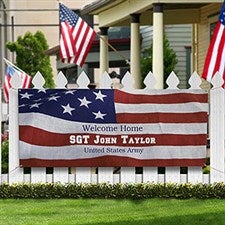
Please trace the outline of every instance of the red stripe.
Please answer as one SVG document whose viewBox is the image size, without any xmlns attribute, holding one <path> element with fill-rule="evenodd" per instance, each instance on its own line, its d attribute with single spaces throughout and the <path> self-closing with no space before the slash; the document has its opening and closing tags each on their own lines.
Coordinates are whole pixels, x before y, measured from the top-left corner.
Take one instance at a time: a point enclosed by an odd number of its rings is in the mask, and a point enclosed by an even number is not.
<svg viewBox="0 0 225 225">
<path fill-rule="evenodd" d="M 146 167 L 151 166 L 158 167 L 159 165 L 162 167 L 171 166 L 175 166 L 179 165 L 180 167 L 197 166 L 201 166 L 201 167 L 205 166 L 205 158 L 197 159 L 161 159 L 147 160 L 143 160 L 135 159 L 127 157 L 109 156 L 103 156 L 101 157 L 85 159 L 63 160 L 45 160 L 32 158 L 30 159 L 20 159 L 20 165 L 24 167 L 121 167 L 125 166 L 132 167 Z"/>
<path fill-rule="evenodd" d="M 4 93 L 4 97 L 6 102 L 10 101 L 9 100 L 9 90 L 11 87 L 10 81 L 11 77 L 9 75 L 5 75 L 4 86 L 3 84 Z"/>
<path fill-rule="evenodd" d="M 36 128 L 29 126 L 19 126 L 19 137 L 20 141 L 21 141 L 35 145 L 44 146 L 67 146 L 75 144 L 78 145 L 82 145 L 113 146 L 130 146 L 134 147 L 155 146 L 191 146 L 206 145 L 207 135 L 205 134 L 190 135 L 176 134 L 130 134 L 125 136 L 117 135 L 108 135 L 88 134 L 59 134 L 46 131 Z M 70 141 L 70 135 L 74 135 L 75 143 L 71 144 Z M 89 136 L 86 140 L 83 135 Z M 75 138 L 79 135 L 77 139 Z M 97 142 L 94 140 L 98 140 Z"/>
<path fill-rule="evenodd" d="M 23 74 L 24 78 L 22 86 L 22 88 L 29 88 L 30 86 L 31 81 L 32 79 L 29 75 L 25 74 Z"/>
<path fill-rule="evenodd" d="M 65 33 L 68 33 L 68 30 L 63 28 L 62 23 L 60 27 L 61 29 L 61 36 L 62 40 L 66 53 L 65 53 L 63 54 L 61 50 L 59 51 L 61 51 L 61 55 L 63 59 L 64 58 L 69 57 L 70 53 L 69 55 L 68 43 L 67 42 Z M 62 47 L 60 44 L 60 49 L 63 48 Z M 66 56 L 64 55 L 65 54 L 66 54 Z"/>
<path fill-rule="evenodd" d="M 80 65 L 80 67 L 82 67 L 90 50 L 93 42 L 95 38 L 96 34 L 97 33 L 93 32 L 88 44 L 88 45 L 84 54 L 83 55 Z"/>
<path fill-rule="evenodd" d="M 218 50 L 216 60 L 214 69 L 213 74 L 214 75 L 217 71 L 218 73 L 221 64 L 222 56 L 224 47 L 225 39 L 225 30 L 224 28 L 223 34 L 222 34 L 218 48 Z"/>
<path fill-rule="evenodd" d="M 217 22 L 217 24 L 214 30 L 213 34 L 208 50 L 206 57 L 204 66 L 203 70 L 202 77 L 207 80 L 208 76 L 208 73 L 209 67 L 215 66 L 211 64 L 212 55 L 215 43 L 217 38 L 218 32 L 220 28 L 221 24 L 220 22 Z"/>
<path fill-rule="evenodd" d="M 135 123 L 133 124 L 140 123 L 189 123 L 205 123 L 208 121 L 208 117 L 206 112 L 198 112 L 194 113 L 135 113 L 137 114 L 131 113 L 118 113 L 116 114 L 117 122 L 120 123 Z"/>
<path fill-rule="evenodd" d="M 83 35 L 81 36 L 83 37 L 79 36 L 81 37 L 81 41 L 79 46 L 77 50 L 77 54 L 78 53 L 75 57 L 75 61 L 77 62 L 80 55 L 84 47 L 84 43 L 89 40 L 87 40 L 87 35 L 89 31 L 90 28 L 87 26 Z"/>
<path fill-rule="evenodd" d="M 67 58 L 75 56 L 73 55 L 76 54 L 75 42 L 72 36 L 71 29 L 68 23 L 66 21 L 65 23 L 66 27 L 65 30 L 61 24 L 61 35 L 63 42 L 63 43 L 65 47 Z M 68 48 L 69 44 L 72 46 L 72 52 L 70 55 L 69 46 Z M 65 33 L 68 33 L 69 39 L 68 41 L 66 38 L 66 37 Z M 65 58 L 64 55 L 63 58 Z M 71 43 L 68 43 L 69 42 Z"/>
<path fill-rule="evenodd" d="M 76 27 L 79 25 L 78 29 L 74 38 L 75 46 L 77 42 L 80 37 L 80 35 L 82 31 L 84 23 L 84 22 L 82 19 L 80 25 L 77 21 L 77 23 Z M 76 47 L 76 51 L 78 52 L 77 45 Z"/>
<path fill-rule="evenodd" d="M 203 94 L 183 93 L 178 93 L 170 94 L 165 92 L 165 94 L 156 95 L 140 94 L 132 94 L 121 91 L 116 89 L 114 94 L 114 98 L 115 102 L 119 103 L 134 104 L 140 103 L 165 104 L 173 104 L 184 103 L 193 102 L 206 103 L 208 102 L 208 98 L 207 94 Z"/>
</svg>

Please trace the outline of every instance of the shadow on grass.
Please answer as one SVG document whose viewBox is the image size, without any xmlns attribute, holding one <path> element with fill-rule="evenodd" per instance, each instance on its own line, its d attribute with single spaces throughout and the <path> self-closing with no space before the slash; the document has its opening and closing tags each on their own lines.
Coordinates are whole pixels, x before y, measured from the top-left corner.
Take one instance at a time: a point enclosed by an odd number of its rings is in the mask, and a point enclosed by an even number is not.
<svg viewBox="0 0 225 225">
<path fill-rule="evenodd" d="M 207 213 L 196 215 L 186 215 L 172 216 L 168 216 L 160 218 L 153 218 L 151 215 L 147 216 L 149 215 L 144 216 L 145 218 L 136 219 L 132 218 L 131 219 L 127 218 L 127 220 L 120 220 L 112 222 L 100 222 L 100 221 L 96 223 L 85 223 L 81 225 L 133 225 L 225 225 L 224 212 L 223 210 L 223 212 L 211 213 Z"/>
</svg>

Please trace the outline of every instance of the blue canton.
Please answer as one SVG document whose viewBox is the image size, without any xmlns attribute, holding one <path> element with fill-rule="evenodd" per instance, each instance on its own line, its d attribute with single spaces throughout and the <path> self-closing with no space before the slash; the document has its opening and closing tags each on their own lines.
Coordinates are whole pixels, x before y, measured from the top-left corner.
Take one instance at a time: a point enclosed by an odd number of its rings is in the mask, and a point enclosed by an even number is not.
<svg viewBox="0 0 225 225">
<path fill-rule="evenodd" d="M 19 113 L 39 113 L 67 120 L 79 122 L 92 123 L 116 123 L 116 118 L 114 100 L 114 90 L 109 89 L 94 89 L 92 90 L 86 89 L 26 89 L 19 89 L 18 93 L 19 103 Z"/>
<path fill-rule="evenodd" d="M 225 2 L 224 2 L 220 13 L 219 20 L 225 27 Z"/>
<path fill-rule="evenodd" d="M 60 3 L 59 6 L 60 4 L 59 16 L 60 14 L 60 20 L 61 24 L 63 22 L 68 22 L 71 26 L 75 26 L 79 18 L 79 16 L 71 10 L 64 5 Z"/>
</svg>

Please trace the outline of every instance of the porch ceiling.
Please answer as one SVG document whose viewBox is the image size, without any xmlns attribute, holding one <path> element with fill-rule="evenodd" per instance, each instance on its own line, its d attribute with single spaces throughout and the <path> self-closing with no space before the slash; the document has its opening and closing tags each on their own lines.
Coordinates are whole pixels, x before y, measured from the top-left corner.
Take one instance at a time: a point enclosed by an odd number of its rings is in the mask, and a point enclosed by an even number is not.
<svg viewBox="0 0 225 225">
<path fill-rule="evenodd" d="M 99 21 L 99 27 L 110 26 L 125 26 L 130 24 L 130 14 L 135 13 L 141 13 L 140 21 L 140 25 L 152 25 L 153 3 L 159 3 L 159 2 L 164 4 L 164 24 L 177 24 L 194 23 L 198 23 L 200 19 L 200 9 L 205 6 L 212 3 L 220 4 L 224 0 L 200 0 L 196 1 L 192 0 L 187 1 L 175 0 L 170 0 L 156 1 L 152 0 L 148 1 L 144 0 L 98 0 L 88 5 L 84 6 L 80 13 L 85 14 L 89 14 L 98 15 Z"/>
</svg>

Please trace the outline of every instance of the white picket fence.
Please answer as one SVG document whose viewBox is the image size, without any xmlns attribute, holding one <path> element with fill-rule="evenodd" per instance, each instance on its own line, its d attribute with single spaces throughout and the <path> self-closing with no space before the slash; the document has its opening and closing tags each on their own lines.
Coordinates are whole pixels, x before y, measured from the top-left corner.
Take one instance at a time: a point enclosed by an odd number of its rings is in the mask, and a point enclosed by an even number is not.
<svg viewBox="0 0 225 225">
<path fill-rule="evenodd" d="M 158 174 L 158 167 L 144 167 L 142 174 L 136 174 L 135 167 L 121 167 L 118 173 L 114 173 L 115 168 L 111 167 L 105 167 L 93 168 L 85 167 L 73 168 L 55 167 L 52 174 L 46 174 L 46 168 L 31 168 L 31 172 L 27 174 L 24 173 L 24 169 L 20 167 L 19 162 L 18 135 L 18 98 L 17 93 L 21 83 L 20 77 L 14 76 L 11 80 L 10 98 L 9 109 L 9 169 L 8 174 L 1 174 L 0 179 L 0 183 L 7 182 L 11 184 L 16 183 L 39 183 L 54 183 L 58 182 L 65 183 L 108 183 L 112 184 L 119 183 L 125 183 L 158 182 L 163 183 L 167 182 L 182 183 L 190 182 L 191 183 L 205 183 L 224 182 L 224 158 L 224 134 L 225 126 L 224 122 L 225 106 L 225 102 L 224 89 L 221 88 L 223 81 L 218 73 L 212 81 L 212 87 L 209 91 L 209 100 L 210 104 L 209 111 L 209 115 L 210 147 L 210 174 L 203 174 L 203 168 L 199 167 L 187 167 L 187 174 L 181 174 L 180 167 L 166 167 L 164 174 Z M 90 81 L 86 74 L 83 71 L 77 79 L 77 84 L 78 88 L 88 88 Z M 197 73 L 193 73 L 189 81 L 190 89 L 200 89 L 201 79 Z M 167 80 L 168 89 L 178 89 L 179 80 L 173 71 Z M 123 89 L 133 89 L 133 80 L 128 71 L 121 82 Z M 108 74 L 104 73 L 98 88 L 112 88 L 112 81 Z M 41 74 L 38 71 L 32 82 L 35 88 L 42 89 L 45 82 Z M 66 88 L 67 80 L 61 72 L 56 77 L 55 82 L 56 88 Z M 149 73 L 144 82 L 148 90 L 154 89 L 155 81 L 153 74 Z M 0 103 L 0 109 L 2 113 L 2 106 Z"/>
</svg>

